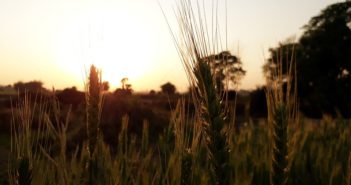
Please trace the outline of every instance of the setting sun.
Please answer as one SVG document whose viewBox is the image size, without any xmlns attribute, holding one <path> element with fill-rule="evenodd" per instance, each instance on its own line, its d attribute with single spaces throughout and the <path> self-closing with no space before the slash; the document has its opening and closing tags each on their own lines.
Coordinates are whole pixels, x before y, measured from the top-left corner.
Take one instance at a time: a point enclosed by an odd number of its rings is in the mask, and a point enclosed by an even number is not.
<svg viewBox="0 0 351 185">
<path fill-rule="evenodd" d="M 83 15 L 79 16 L 74 19 L 64 23 L 60 29 L 60 35 L 57 41 L 59 44 L 56 49 L 56 59 L 61 68 L 66 70 L 75 75 L 77 79 L 82 79 L 82 74 L 84 74 L 88 66 L 94 64 L 103 71 L 103 80 L 109 81 L 112 86 L 119 86 L 122 78 L 126 77 L 133 81 L 138 81 L 143 75 L 147 74 L 154 59 L 153 54 L 157 51 L 157 47 L 153 41 L 157 39 L 156 34 L 149 29 L 144 29 L 149 26 L 139 18 L 137 14 L 123 10 L 117 11 L 108 8 L 104 11 L 98 9 L 90 12 L 82 12 Z"/>
</svg>

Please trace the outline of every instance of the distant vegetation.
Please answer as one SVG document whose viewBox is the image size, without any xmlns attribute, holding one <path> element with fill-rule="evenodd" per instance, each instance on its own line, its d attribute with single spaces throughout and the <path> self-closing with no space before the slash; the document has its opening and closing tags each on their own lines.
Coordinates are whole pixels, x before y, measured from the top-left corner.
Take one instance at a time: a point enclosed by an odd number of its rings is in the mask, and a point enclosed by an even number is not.
<svg viewBox="0 0 351 185">
<path fill-rule="evenodd" d="M 283 73 L 287 73 L 287 64 L 291 61 L 287 61 L 288 55 L 292 55 L 296 61 L 298 91 L 301 111 L 307 116 L 317 118 L 321 118 L 324 113 L 330 114 L 334 117 L 338 116 L 342 116 L 347 118 L 351 118 L 351 24 L 351 2 L 347 1 L 333 4 L 329 6 L 318 15 L 312 18 L 304 27 L 304 32 L 298 42 L 290 41 L 281 44 L 276 48 L 270 49 L 271 56 L 264 68 L 269 79 L 269 77 L 276 66 L 275 62 L 277 58 L 282 58 L 285 62 L 283 66 Z"/>
</svg>

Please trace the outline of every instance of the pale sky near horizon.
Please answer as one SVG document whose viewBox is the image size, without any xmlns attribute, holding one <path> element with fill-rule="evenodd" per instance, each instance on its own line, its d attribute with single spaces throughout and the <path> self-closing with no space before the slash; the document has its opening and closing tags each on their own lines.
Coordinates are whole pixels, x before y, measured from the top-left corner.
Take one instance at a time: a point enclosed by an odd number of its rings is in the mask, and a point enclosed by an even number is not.
<svg viewBox="0 0 351 185">
<path fill-rule="evenodd" d="M 175 48 L 166 21 L 156 0 L 29 0 L 0 0 L 0 85 L 12 84 L 19 81 L 41 80 L 47 88 L 55 87 L 57 89 L 76 86 L 82 89 L 84 81 L 86 68 L 92 63 L 102 69 L 104 79 L 109 81 L 113 89 L 120 86 L 120 78 L 128 77 L 134 90 L 139 91 L 159 90 L 160 85 L 169 81 L 175 85 L 180 92 L 186 90 L 188 85 L 182 65 Z M 252 89 L 264 83 L 262 71 L 262 66 L 268 54 L 268 48 L 277 46 L 278 42 L 294 36 L 298 38 L 302 32 L 301 27 L 309 22 L 311 17 L 316 15 L 329 4 L 342 1 L 330 0 L 264 0 L 227 0 L 227 15 L 228 49 L 234 54 L 239 56 L 247 73 L 241 83 L 241 89 Z M 175 19 L 171 9 L 177 0 L 159 0 L 169 20 Z M 219 7 L 225 9 L 222 0 Z"/>
</svg>

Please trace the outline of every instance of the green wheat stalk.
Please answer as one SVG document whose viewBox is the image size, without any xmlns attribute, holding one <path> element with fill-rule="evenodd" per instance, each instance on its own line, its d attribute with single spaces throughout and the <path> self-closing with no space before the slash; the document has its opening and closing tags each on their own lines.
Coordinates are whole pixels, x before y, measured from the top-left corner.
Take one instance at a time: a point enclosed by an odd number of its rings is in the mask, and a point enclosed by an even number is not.
<svg viewBox="0 0 351 185">
<path fill-rule="evenodd" d="M 171 118 L 171 123 L 173 127 L 175 140 L 175 147 L 173 152 L 178 160 L 180 167 L 180 184 L 185 185 L 192 184 L 194 171 L 192 165 L 193 167 L 193 158 L 196 151 L 199 138 L 197 132 L 196 128 L 196 124 L 190 124 L 189 118 L 186 114 L 186 108 L 185 104 L 186 104 L 184 99 L 179 99 L 176 108 L 172 113 Z"/>
<path fill-rule="evenodd" d="M 229 184 L 231 172 L 229 161 L 229 149 L 227 139 L 227 134 L 225 128 L 225 111 L 222 104 L 222 100 L 218 94 L 219 90 L 216 86 L 215 74 L 210 65 L 211 59 L 207 57 L 218 52 L 220 43 L 220 35 L 217 20 L 213 20 L 211 33 L 209 30 L 206 19 L 206 13 L 204 9 L 200 4 L 192 5 L 190 1 L 180 0 L 177 7 L 176 12 L 180 33 L 179 40 L 172 34 L 176 47 L 185 69 L 190 84 L 193 89 L 193 101 L 196 107 L 197 112 L 201 118 L 203 135 L 207 147 L 213 183 L 222 185 Z M 217 17 L 217 12 L 212 12 L 212 18 Z M 214 6 L 219 6 L 217 2 Z M 170 26 L 171 33 L 172 30 Z"/>
<path fill-rule="evenodd" d="M 289 137 L 289 133 L 288 128 L 293 124 L 297 125 L 298 121 L 297 95 L 296 91 L 297 87 L 296 80 L 292 81 L 294 77 L 296 77 L 294 56 L 294 52 L 290 56 L 286 55 L 287 61 L 283 61 L 283 51 L 280 51 L 277 59 L 277 66 L 276 71 L 273 72 L 273 79 L 268 80 L 266 92 L 268 112 L 268 120 L 270 128 L 273 148 L 272 151 L 272 155 L 270 179 L 270 183 L 273 185 L 282 185 L 287 184 L 289 176 L 289 172 L 294 152 L 294 142 L 296 142 L 292 136 Z M 283 69 L 283 62 L 287 62 L 287 72 L 284 76 Z"/>
<path fill-rule="evenodd" d="M 36 98 L 32 104 L 30 97 L 26 93 L 24 98 L 18 98 L 19 100 L 18 104 L 14 107 L 12 107 L 11 134 L 11 147 L 9 161 L 10 163 L 8 171 L 10 184 L 23 185 L 35 184 L 41 181 L 34 173 L 38 165 L 39 160 L 41 160 L 41 156 L 39 152 L 40 149 L 38 144 L 40 139 L 44 138 L 46 133 L 46 128 L 43 123 L 44 117 L 46 113 L 47 108 L 47 104 L 43 102 L 42 97 Z M 33 121 L 37 121 L 38 127 L 36 132 L 32 130 Z"/>
</svg>

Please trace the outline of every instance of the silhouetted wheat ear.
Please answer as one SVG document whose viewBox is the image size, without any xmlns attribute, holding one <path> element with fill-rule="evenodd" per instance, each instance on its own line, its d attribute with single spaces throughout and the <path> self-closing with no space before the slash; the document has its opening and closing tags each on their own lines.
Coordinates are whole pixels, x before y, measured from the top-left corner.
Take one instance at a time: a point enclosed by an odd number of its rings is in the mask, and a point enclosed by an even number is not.
<svg viewBox="0 0 351 185">
<path fill-rule="evenodd" d="M 288 138 L 287 133 L 288 117 L 286 107 L 284 104 L 280 104 L 282 105 L 276 107 L 274 113 L 274 118 L 272 123 L 273 137 L 273 143 L 272 165 L 272 170 L 271 181 L 272 185 L 279 185 L 286 184 L 287 180 L 288 154 Z"/>
<path fill-rule="evenodd" d="M 88 173 L 88 184 L 92 185 L 97 184 L 99 181 L 97 177 L 101 176 L 98 168 L 98 164 L 100 163 L 101 158 L 98 156 L 94 156 L 95 151 L 100 138 L 99 135 L 99 129 L 102 101 L 102 92 L 101 72 L 93 65 L 91 65 L 90 70 L 89 77 L 89 81 L 86 87 L 86 104 L 87 102 L 86 109 L 87 126 L 88 148 L 89 158 L 87 167 Z"/>
<path fill-rule="evenodd" d="M 288 54 L 286 61 L 283 61 L 283 56 L 278 56 L 276 68 L 271 79 L 267 79 L 267 85 L 266 94 L 268 113 L 268 120 L 271 133 L 272 151 L 272 155 L 270 181 L 271 185 L 283 185 L 287 184 L 291 166 L 295 153 L 294 149 L 296 142 L 296 132 L 289 133 L 288 127 L 294 125 L 297 127 L 298 123 L 298 113 L 297 90 L 296 80 L 293 81 L 296 77 L 294 52 L 292 52 L 290 57 Z M 286 69 L 283 69 L 283 62 L 287 63 Z"/>
<path fill-rule="evenodd" d="M 224 116 L 225 112 L 218 94 L 219 90 L 216 86 L 214 70 L 211 69 L 209 56 L 217 53 L 221 43 L 219 32 L 215 31 L 219 29 L 218 22 L 214 21 L 211 26 L 207 26 L 206 15 L 203 8 L 203 4 L 198 2 L 193 5 L 191 1 L 184 0 L 180 0 L 176 11 L 180 34 L 181 35 L 178 40 L 173 33 L 173 37 L 183 64 L 185 68 L 189 81 L 193 90 L 193 101 L 197 111 L 197 114 L 201 117 L 203 138 L 205 139 L 211 174 L 212 184 L 219 184 L 224 185 L 229 184 L 231 173 L 229 161 L 229 149 L 227 141 L 227 135 L 224 128 L 225 123 Z M 212 11 L 212 17 L 216 17 L 218 13 L 217 11 Z M 218 5 L 218 1 L 214 1 L 213 7 Z M 213 32 L 210 32 L 211 28 Z"/>
<path fill-rule="evenodd" d="M 88 85 L 87 83 L 86 98 L 87 108 L 86 112 L 87 116 L 87 132 L 89 147 L 89 152 L 92 154 L 98 139 L 99 135 L 99 125 L 100 121 L 101 105 L 102 94 L 101 93 L 101 74 L 93 64 L 90 69 L 89 80 Z"/>
<path fill-rule="evenodd" d="M 214 184 L 229 184 L 229 178 L 231 173 L 229 165 L 229 149 L 226 138 L 227 138 L 226 133 L 223 129 L 224 129 L 224 116 L 220 100 L 218 97 L 217 92 L 213 80 L 213 74 L 209 65 L 205 62 L 199 61 L 194 71 L 197 81 L 198 96 L 197 99 L 199 100 L 201 109 L 201 116 L 203 120 L 203 130 L 204 136 L 208 150 L 208 155 L 211 165 L 211 171 L 214 176 Z"/>
</svg>

